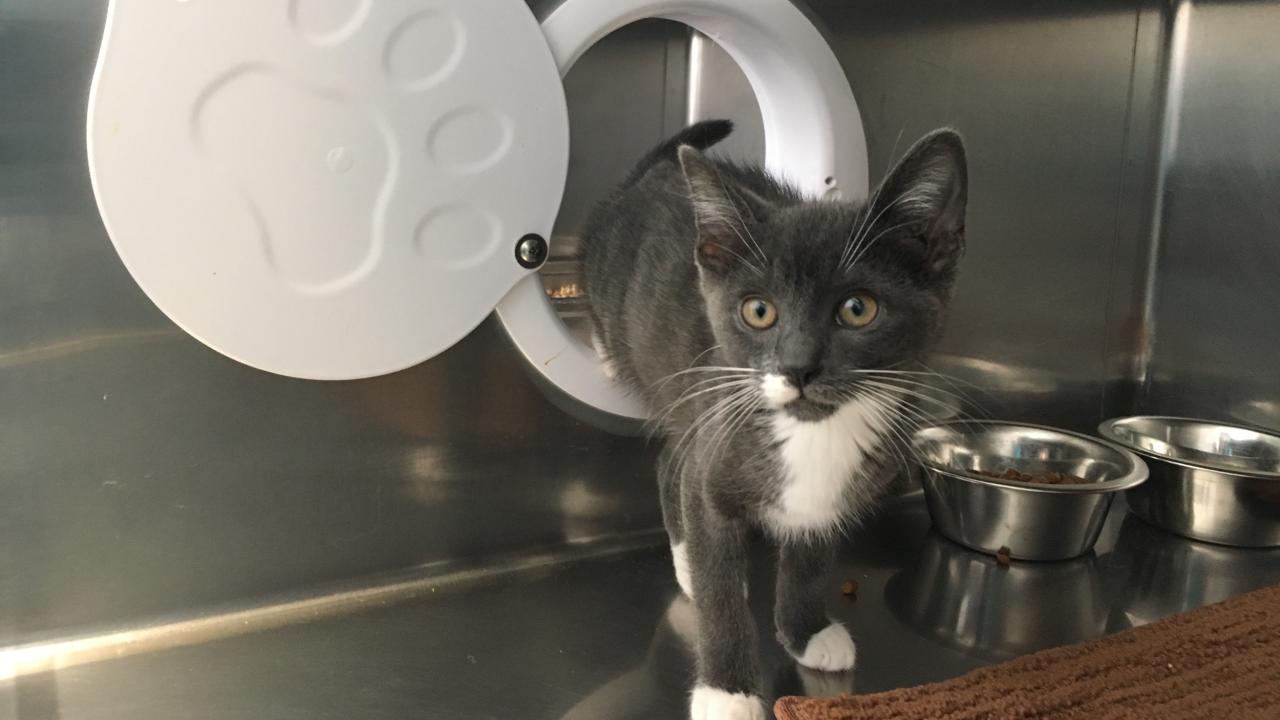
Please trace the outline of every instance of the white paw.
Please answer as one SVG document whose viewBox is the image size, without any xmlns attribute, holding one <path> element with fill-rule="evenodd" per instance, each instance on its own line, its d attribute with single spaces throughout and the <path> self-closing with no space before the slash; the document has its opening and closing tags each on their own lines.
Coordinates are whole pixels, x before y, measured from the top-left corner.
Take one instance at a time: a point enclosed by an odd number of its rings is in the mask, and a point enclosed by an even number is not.
<svg viewBox="0 0 1280 720">
<path fill-rule="evenodd" d="M 805 647 L 804 653 L 795 659 L 804 667 L 827 672 L 840 672 L 852 669 L 856 661 L 856 647 L 846 628 L 841 623 L 833 623 L 812 636 Z"/>
<path fill-rule="evenodd" d="M 679 586 L 685 597 L 693 598 L 692 590 L 691 573 L 685 545 L 683 542 L 672 545 L 671 549 L 676 578 Z"/>
<path fill-rule="evenodd" d="M 712 687 L 699 685 L 693 691 L 690 708 L 691 720 L 766 720 L 766 714 L 763 702 L 760 697 L 738 693 L 732 693 Z"/>
</svg>

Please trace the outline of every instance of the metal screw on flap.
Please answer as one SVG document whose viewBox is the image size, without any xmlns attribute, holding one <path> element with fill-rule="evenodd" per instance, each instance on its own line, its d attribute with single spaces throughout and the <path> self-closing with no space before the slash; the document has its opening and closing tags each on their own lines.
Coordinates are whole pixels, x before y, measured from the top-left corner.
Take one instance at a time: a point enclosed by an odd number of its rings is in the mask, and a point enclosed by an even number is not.
<svg viewBox="0 0 1280 720">
<path fill-rule="evenodd" d="M 524 268 L 533 269 L 540 267 L 546 260 L 548 256 L 548 245 L 546 240 L 538 234 L 527 234 L 518 241 L 515 248 L 515 256 L 518 263 Z"/>
</svg>

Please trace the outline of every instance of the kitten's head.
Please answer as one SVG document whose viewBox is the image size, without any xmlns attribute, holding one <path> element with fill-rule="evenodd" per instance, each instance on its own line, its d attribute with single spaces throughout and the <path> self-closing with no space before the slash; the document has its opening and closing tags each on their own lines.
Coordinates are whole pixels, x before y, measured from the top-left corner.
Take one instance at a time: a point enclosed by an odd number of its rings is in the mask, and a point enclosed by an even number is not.
<svg viewBox="0 0 1280 720">
<path fill-rule="evenodd" d="M 767 198 L 743 182 L 739 173 L 723 172 L 691 146 L 681 147 L 679 154 L 698 225 L 697 259 L 702 293 L 715 337 L 729 365 L 752 368 L 762 375 L 762 394 L 769 405 L 803 422 L 824 419 L 854 396 L 863 380 L 859 370 L 886 369 L 921 357 L 941 334 L 946 305 L 965 246 L 966 164 L 962 141 L 956 133 L 944 129 L 928 135 L 911 148 L 864 205 L 828 202 L 781 202 Z"/>
</svg>

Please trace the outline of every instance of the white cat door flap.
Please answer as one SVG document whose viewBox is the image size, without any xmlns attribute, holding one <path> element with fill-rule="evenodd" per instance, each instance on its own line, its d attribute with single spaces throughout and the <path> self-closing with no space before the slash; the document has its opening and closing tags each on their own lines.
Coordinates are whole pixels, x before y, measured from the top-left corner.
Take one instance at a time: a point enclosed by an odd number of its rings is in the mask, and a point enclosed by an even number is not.
<svg viewBox="0 0 1280 720">
<path fill-rule="evenodd" d="M 850 197 L 866 193 L 865 141 L 850 87 L 822 36 L 788 0 L 567 0 L 540 26 L 523 0 L 112 0 L 90 100 L 88 136 L 91 177 L 104 223 L 126 267 L 149 297 L 180 327 L 224 355 L 269 372 L 309 379 L 354 379 L 401 370 L 435 356 L 463 338 L 494 309 L 531 365 L 568 394 L 616 416 L 644 417 L 644 410 L 603 375 L 590 351 L 575 341 L 554 315 L 535 272 L 520 262 L 518 244 L 528 234 L 549 238 L 566 180 L 569 130 L 561 75 L 588 46 L 622 24 L 645 17 L 671 17 L 697 27 L 725 46 L 745 70 L 761 103 L 769 166 L 813 193 L 836 190 Z M 530 240 L 524 250 L 546 250 Z"/>
<path fill-rule="evenodd" d="M 568 158 L 568 122 L 560 76 L 535 19 L 521 0 L 185 0 L 113 0 L 91 104 L 89 139 L 93 183 L 110 235 L 129 270 L 153 301 L 178 325 L 221 353 L 270 372 L 311 379 L 345 379 L 379 375 L 414 365 L 447 349 L 473 329 L 527 271 L 515 261 L 514 246 L 524 234 L 549 235 L 563 190 Z"/>
</svg>

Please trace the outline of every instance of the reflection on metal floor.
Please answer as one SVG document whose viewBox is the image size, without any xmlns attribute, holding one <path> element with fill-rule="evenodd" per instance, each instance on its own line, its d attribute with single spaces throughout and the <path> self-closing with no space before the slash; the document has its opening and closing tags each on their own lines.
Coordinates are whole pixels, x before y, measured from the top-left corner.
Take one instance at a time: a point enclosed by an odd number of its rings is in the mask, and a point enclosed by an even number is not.
<svg viewBox="0 0 1280 720">
<path fill-rule="evenodd" d="M 35 674 L 0 684 L 0 716 L 20 720 L 132 720 L 145 717 L 218 719 L 269 718 L 457 718 L 682 718 L 692 670 L 692 615 L 677 591 L 664 548 L 582 554 L 574 563 L 532 562 L 498 576 L 481 571 L 393 602 L 365 603 L 365 609 L 232 637 Z M 771 639 L 772 562 L 762 546 L 754 566 L 751 592 L 761 633 L 766 688 L 771 694 L 869 692 L 943 679 L 1003 658 L 1095 637 L 1280 581 L 1280 550 L 1234 550 L 1185 541 L 1148 527 L 1117 506 L 1094 556 L 1065 563 L 1016 563 L 1008 569 L 933 535 L 922 502 L 912 497 L 895 503 L 851 541 L 829 586 L 832 614 L 850 624 L 859 643 L 859 667 L 851 678 L 800 671 Z M 848 577 L 860 585 L 855 601 L 841 597 L 839 584 Z"/>
</svg>

